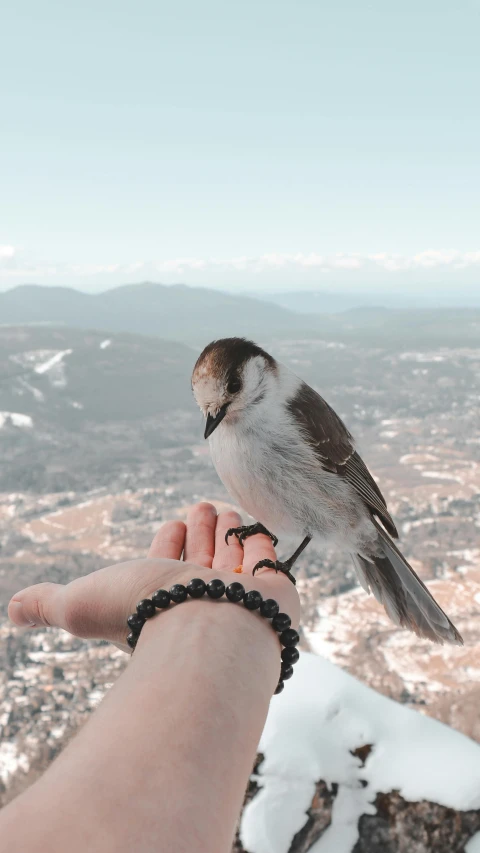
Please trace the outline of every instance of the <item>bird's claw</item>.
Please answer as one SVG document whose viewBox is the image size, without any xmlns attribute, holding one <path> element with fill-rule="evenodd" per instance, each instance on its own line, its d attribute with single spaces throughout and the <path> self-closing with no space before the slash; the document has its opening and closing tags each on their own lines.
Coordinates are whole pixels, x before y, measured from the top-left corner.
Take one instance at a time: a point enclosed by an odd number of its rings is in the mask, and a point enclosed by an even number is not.
<svg viewBox="0 0 480 853">
<path fill-rule="evenodd" d="M 225 541 L 228 546 L 229 542 L 229 537 L 235 535 L 242 547 L 246 538 L 259 533 L 263 533 L 271 538 L 274 549 L 278 543 L 278 538 L 264 527 L 261 523 L 256 523 L 251 525 L 245 525 L 228 529 L 225 535 Z"/>
<path fill-rule="evenodd" d="M 282 562 L 278 560 L 274 561 L 270 559 L 264 559 L 256 563 L 251 574 L 255 575 L 256 571 L 261 568 L 266 567 L 274 569 L 276 573 L 281 572 L 285 574 L 294 585 L 296 585 L 296 580 L 290 571 L 291 567 L 288 561 L 286 562 Z"/>
<path fill-rule="evenodd" d="M 235 535 L 240 542 L 240 536 L 241 532 L 243 529 L 243 527 L 239 527 L 237 528 L 229 528 L 226 533 L 225 536 L 225 541 L 227 545 L 229 545 L 229 541 L 230 536 Z"/>
</svg>

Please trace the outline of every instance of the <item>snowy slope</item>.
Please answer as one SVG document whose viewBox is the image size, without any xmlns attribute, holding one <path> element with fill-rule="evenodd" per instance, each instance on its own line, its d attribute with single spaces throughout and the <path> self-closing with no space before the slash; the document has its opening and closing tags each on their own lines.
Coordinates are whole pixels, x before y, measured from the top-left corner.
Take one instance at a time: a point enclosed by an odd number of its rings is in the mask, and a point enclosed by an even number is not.
<svg viewBox="0 0 480 853">
<path fill-rule="evenodd" d="M 107 421 L 141 419 L 178 408 L 195 409 L 190 387 L 190 374 L 197 352 L 183 345 L 155 338 L 120 334 L 107 338 L 103 332 L 43 326 L 2 327 L 0 337 L 0 413 L 13 413 L 14 426 L 26 426 L 17 420 L 23 415 L 31 420 L 37 434 L 52 430 L 55 436 L 62 427 L 77 430 L 85 421 L 103 423 Z M 7 420 L 0 416 L 0 426 Z"/>
<path fill-rule="evenodd" d="M 396 791 L 406 800 L 413 802 L 424 800 L 462 811 L 480 809 L 480 745 L 446 726 L 385 698 L 324 659 L 303 652 L 294 675 L 282 694 L 273 698 L 259 750 L 265 757 L 255 781 L 261 788 L 245 808 L 240 829 L 240 838 L 244 848 L 251 853 L 288 853 L 293 837 L 305 825 L 317 782 L 323 779 L 329 786 L 338 785 L 330 825 L 310 849 L 312 853 L 351 853 L 358 838 L 358 822 L 361 815 L 375 813 L 374 801 L 378 793 Z M 364 764 L 351 751 L 372 744 L 372 749 Z M 480 840 L 476 837 L 469 842 L 468 853 L 475 853 Z"/>
</svg>

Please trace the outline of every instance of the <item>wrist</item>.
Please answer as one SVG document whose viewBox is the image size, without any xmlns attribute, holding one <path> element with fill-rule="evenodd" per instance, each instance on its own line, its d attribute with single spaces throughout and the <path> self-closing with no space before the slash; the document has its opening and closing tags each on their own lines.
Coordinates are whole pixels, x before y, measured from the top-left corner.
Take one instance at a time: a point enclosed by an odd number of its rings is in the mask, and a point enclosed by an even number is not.
<svg viewBox="0 0 480 853">
<path fill-rule="evenodd" d="M 281 661 L 281 646 L 278 636 L 267 620 L 261 617 L 258 611 L 248 611 L 242 603 L 234 604 L 225 599 L 211 600 L 206 595 L 201 599 L 188 598 L 180 604 L 171 604 L 167 609 L 159 611 L 144 624 L 136 646 L 131 665 L 139 664 L 150 670 L 158 659 L 173 659 L 179 674 L 179 683 L 185 679 L 191 680 L 190 688 L 194 694 L 206 688 L 212 691 L 216 682 L 221 683 L 227 678 L 242 685 L 242 690 L 248 689 L 253 696 L 258 695 L 268 704 L 279 680 Z M 211 580 L 207 574 L 206 581 Z"/>
<path fill-rule="evenodd" d="M 187 585 L 192 578 L 201 578 L 207 585 L 213 578 L 220 578 L 227 585 L 234 582 L 240 582 L 244 587 L 246 592 L 257 590 L 264 600 L 273 598 L 278 603 L 280 611 L 288 613 L 291 619 L 292 626 L 297 630 L 300 620 L 300 602 L 297 590 L 284 575 L 276 574 L 272 571 L 263 572 L 254 576 L 248 571 L 237 573 L 220 569 L 216 570 L 189 563 L 176 563 L 174 571 L 162 580 L 144 587 L 137 600 L 144 598 L 150 598 L 159 587 L 168 591 L 175 584 Z M 207 601 L 207 596 L 204 596 L 203 601 Z"/>
<path fill-rule="evenodd" d="M 258 589 L 250 589 L 238 581 L 228 582 L 232 573 L 223 573 L 225 578 L 209 578 L 207 582 L 201 578 L 190 579 L 186 584 L 177 583 L 168 590 L 159 589 L 148 598 L 139 602 L 136 612 L 127 620 L 132 630 L 126 639 L 132 649 L 152 643 L 157 635 L 155 629 L 162 617 L 165 621 L 168 614 L 181 612 L 181 618 L 175 622 L 176 628 L 187 628 L 190 635 L 198 622 L 201 626 L 197 639 L 201 646 L 205 646 L 205 635 L 213 636 L 217 634 L 216 640 L 223 646 L 226 642 L 225 631 L 230 635 L 234 630 L 245 635 L 246 642 L 249 633 L 256 632 L 255 642 L 268 643 L 270 653 L 273 640 L 277 650 L 275 655 L 281 657 L 281 668 L 274 692 L 279 693 L 284 689 L 284 681 L 290 679 L 293 674 L 293 665 L 298 659 L 298 651 L 295 647 L 299 639 L 289 614 L 281 610 L 278 602 L 270 597 L 265 598 Z M 163 636 L 168 627 L 174 628 L 173 621 L 165 625 Z M 188 641 L 195 643 L 195 637 Z M 237 620 L 235 626 L 232 620 Z"/>
</svg>

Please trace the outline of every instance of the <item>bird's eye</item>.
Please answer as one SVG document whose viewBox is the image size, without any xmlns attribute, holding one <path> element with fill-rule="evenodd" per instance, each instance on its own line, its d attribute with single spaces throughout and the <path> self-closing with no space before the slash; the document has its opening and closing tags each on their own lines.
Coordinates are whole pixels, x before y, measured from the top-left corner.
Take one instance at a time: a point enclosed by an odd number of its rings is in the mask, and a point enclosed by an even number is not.
<svg viewBox="0 0 480 853">
<path fill-rule="evenodd" d="M 228 381 L 227 389 L 228 393 L 233 394 L 238 393 L 241 389 L 242 385 L 241 380 L 237 377 L 233 377 Z"/>
</svg>

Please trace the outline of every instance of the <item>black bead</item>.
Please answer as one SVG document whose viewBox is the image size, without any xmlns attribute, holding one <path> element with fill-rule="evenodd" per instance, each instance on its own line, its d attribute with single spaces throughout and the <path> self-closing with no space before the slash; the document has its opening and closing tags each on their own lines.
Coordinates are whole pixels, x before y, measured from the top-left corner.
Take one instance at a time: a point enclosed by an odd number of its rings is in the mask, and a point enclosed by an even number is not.
<svg viewBox="0 0 480 853">
<path fill-rule="evenodd" d="M 200 598 L 205 594 L 207 586 L 204 580 L 197 578 L 192 578 L 187 585 L 187 591 L 190 596 L 195 599 Z"/>
<path fill-rule="evenodd" d="M 213 599 L 219 599 L 224 595 L 225 591 L 225 586 L 224 582 L 220 579 L 212 579 L 206 586 L 207 595 Z"/>
<path fill-rule="evenodd" d="M 137 613 L 133 613 L 128 617 L 127 622 L 128 626 L 131 628 L 133 633 L 139 634 L 145 622 L 145 619 Z"/>
<path fill-rule="evenodd" d="M 185 601 L 187 597 L 187 591 L 186 587 L 182 584 L 175 584 L 170 588 L 169 593 L 171 600 L 176 603 L 180 603 Z"/>
<path fill-rule="evenodd" d="M 280 634 L 280 641 L 283 646 L 296 646 L 299 642 L 300 638 L 298 632 L 291 628 L 288 628 Z"/>
<path fill-rule="evenodd" d="M 280 609 L 277 603 L 274 598 L 267 598 L 260 604 L 260 613 L 267 619 L 273 619 L 277 614 Z"/>
<path fill-rule="evenodd" d="M 275 615 L 272 620 L 272 626 L 276 631 L 281 632 L 289 628 L 291 624 L 291 619 L 286 613 L 280 612 Z"/>
<path fill-rule="evenodd" d="M 151 599 L 144 599 L 137 603 L 137 613 L 145 619 L 151 618 L 155 613 L 155 606 Z"/>
<path fill-rule="evenodd" d="M 170 595 L 168 591 L 164 589 L 158 589 L 152 596 L 152 601 L 156 608 L 167 608 L 169 605 L 171 600 Z"/>
<path fill-rule="evenodd" d="M 282 692 L 284 688 L 284 683 L 281 679 L 278 683 L 278 684 L 275 691 L 274 690 L 274 695 L 276 695 Z"/>
<path fill-rule="evenodd" d="M 284 663 L 291 664 L 295 664 L 299 660 L 300 654 L 298 649 L 293 646 L 283 648 L 281 654 L 281 658 Z"/>
<path fill-rule="evenodd" d="M 239 602 L 243 600 L 245 593 L 245 589 L 243 585 L 239 582 L 233 582 L 226 587 L 226 596 L 229 601 L 234 602 Z"/>
<path fill-rule="evenodd" d="M 292 677 L 294 670 L 292 664 L 282 663 L 281 668 L 281 673 L 280 677 L 282 680 L 286 680 Z"/>
<path fill-rule="evenodd" d="M 132 632 L 128 634 L 127 639 L 127 643 L 132 649 L 135 648 L 138 639 L 138 635 Z"/>
<path fill-rule="evenodd" d="M 246 593 L 244 597 L 243 602 L 246 608 L 250 610 L 254 610 L 259 608 L 263 600 L 261 594 L 256 590 L 251 590 Z"/>
</svg>

